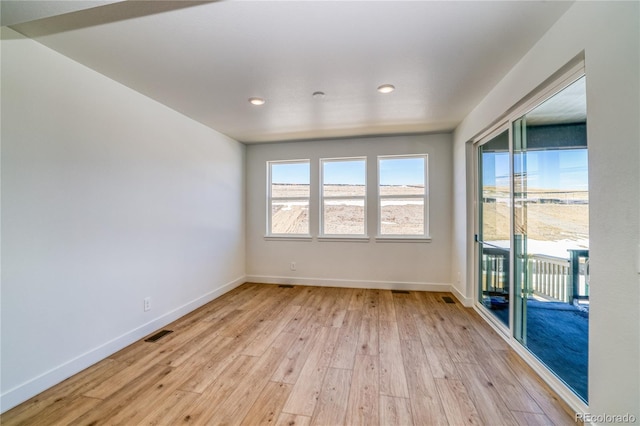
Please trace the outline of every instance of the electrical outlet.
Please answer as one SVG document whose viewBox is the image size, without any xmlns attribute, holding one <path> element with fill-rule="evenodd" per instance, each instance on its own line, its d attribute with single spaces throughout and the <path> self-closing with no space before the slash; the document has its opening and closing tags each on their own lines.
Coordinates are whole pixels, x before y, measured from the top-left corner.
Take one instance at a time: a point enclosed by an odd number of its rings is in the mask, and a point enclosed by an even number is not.
<svg viewBox="0 0 640 426">
<path fill-rule="evenodd" d="M 292 271 L 296 271 L 296 262 L 291 262 L 290 265 L 290 270 Z"/>
<path fill-rule="evenodd" d="M 151 297 L 146 297 L 144 300 L 144 311 L 149 311 L 151 308 Z"/>
</svg>

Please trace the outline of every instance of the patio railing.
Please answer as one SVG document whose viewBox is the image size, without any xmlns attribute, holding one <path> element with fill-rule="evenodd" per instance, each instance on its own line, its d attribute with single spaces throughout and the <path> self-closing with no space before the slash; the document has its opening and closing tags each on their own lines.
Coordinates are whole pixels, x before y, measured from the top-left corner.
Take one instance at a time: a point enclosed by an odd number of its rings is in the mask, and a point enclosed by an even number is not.
<svg viewBox="0 0 640 426">
<path fill-rule="evenodd" d="M 588 250 L 570 250 L 570 259 L 561 258 L 543 255 L 532 255 L 528 257 L 528 265 L 527 270 L 529 287 L 533 294 L 548 299 L 568 303 L 572 303 L 577 300 L 588 300 L 589 296 L 588 265 Z"/>
<path fill-rule="evenodd" d="M 589 300 L 589 292 L 588 250 L 569 250 L 570 255 L 569 259 L 543 255 L 528 255 L 527 260 L 527 280 L 530 293 L 545 299 L 567 303 L 572 303 L 577 300 Z M 505 294 L 509 292 L 509 251 L 505 249 L 484 246 L 482 256 L 482 287 L 483 294 Z"/>
</svg>

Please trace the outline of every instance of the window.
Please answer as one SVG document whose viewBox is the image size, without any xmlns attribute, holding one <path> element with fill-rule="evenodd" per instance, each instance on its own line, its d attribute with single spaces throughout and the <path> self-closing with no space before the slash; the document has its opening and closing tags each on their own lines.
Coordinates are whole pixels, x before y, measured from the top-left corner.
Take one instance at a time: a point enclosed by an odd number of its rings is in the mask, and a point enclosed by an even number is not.
<svg viewBox="0 0 640 426">
<path fill-rule="evenodd" d="M 321 191 L 321 236 L 365 236 L 366 232 L 366 158 L 342 158 L 340 159 L 324 159 L 320 160 L 321 180 L 322 184 Z"/>
<path fill-rule="evenodd" d="M 297 236 L 309 236 L 309 211 L 310 189 L 310 160 L 298 160 L 296 161 L 268 162 L 268 212 L 269 210 L 267 229 L 267 235 Z"/>
<path fill-rule="evenodd" d="M 427 154 L 423 155 L 399 156 L 378 156 L 378 192 L 379 200 L 378 235 L 385 237 L 428 237 L 428 217 Z"/>
</svg>

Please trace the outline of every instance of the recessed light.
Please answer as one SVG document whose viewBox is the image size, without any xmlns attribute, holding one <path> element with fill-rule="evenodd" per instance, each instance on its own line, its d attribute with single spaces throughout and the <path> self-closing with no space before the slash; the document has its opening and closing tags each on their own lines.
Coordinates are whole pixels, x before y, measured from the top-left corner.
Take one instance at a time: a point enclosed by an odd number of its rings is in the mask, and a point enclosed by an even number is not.
<svg viewBox="0 0 640 426">
<path fill-rule="evenodd" d="M 256 97 L 251 97 L 253 98 L 249 98 L 249 102 L 253 105 L 259 106 L 265 104 L 265 99 Z"/>
<path fill-rule="evenodd" d="M 320 99 L 325 97 L 325 93 L 321 91 L 317 91 L 313 93 L 312 96 L 314 98 Z"/>
<path fill-rule="evenodd" d="M 385 84 L 380 86 L 376 89 L 381 93 L 390 93 L 394 91 L 395 89 L 395 87 L 393 85 L 389 84 Z"/>
</svg>

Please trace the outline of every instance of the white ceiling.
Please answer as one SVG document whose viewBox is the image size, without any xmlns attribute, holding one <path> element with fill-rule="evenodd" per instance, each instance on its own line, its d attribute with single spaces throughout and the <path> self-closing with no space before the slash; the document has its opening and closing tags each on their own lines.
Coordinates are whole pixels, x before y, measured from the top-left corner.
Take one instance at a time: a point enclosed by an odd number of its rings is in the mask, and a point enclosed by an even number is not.
<svg viewBox="0 0 640 426">
<path fill-rule="evenodd" d="M 231 1 L 209 2 L 125 1 L 88 8 L 80 10 L 16 25 L 12 28 L 111 78 L 243 143 L 400 133 L 451 131 L 469 112 L 572 4 L 559 1 L 470 1 L 388 1 Z M 375 89 L 386 82 L 396 86 L 394 93 L 380 94 Z M 248 97 L 265 97 L 267 104 L 258 107 L 248 104 Z M 327 93 L 321 100 L 311 96 L 316 90 Z"/>
</svg>

